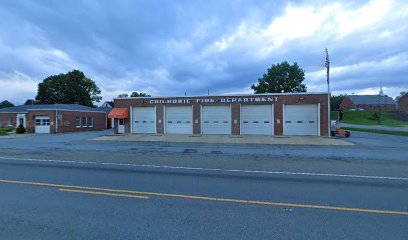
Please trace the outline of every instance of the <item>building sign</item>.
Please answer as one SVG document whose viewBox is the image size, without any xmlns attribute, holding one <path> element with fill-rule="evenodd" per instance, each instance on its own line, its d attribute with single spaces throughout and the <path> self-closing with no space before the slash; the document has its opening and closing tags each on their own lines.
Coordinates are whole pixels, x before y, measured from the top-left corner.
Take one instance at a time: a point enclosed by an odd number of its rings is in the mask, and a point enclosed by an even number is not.
<svg viewBox="0 0 408 240">
<path fill-rule="evenodd" d="M 150 104 L 181 104 L 202 103 L 232 103 L 236 102 L 240 103 L 259 102 L 276 102 L 278 101 L 278 97 L 274 97 L 270 96 L 272 97 L 246 97 L 224 98 L 206 98 L 190 99 L 186 98 L 174 99 L 152 99 L 150 100 Z"/>
</svg>

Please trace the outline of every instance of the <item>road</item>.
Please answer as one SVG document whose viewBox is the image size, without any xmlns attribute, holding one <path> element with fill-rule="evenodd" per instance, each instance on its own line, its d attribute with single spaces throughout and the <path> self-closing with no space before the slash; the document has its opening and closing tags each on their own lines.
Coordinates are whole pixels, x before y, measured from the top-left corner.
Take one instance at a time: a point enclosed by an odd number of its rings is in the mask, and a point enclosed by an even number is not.
<svg viewBox="0 0 408 240">
<path fill-rule="evenodd" d="M 113 147 L 104 143 L 89 143 L 80 139 L 80 135 L 41 136 L 29 146 L 24 145 L 29 138 L 0 142 L 0 239 L 319 239 L 405 239 L 408 234 L 408 163 L 401 158 L 386 158 L 360 159 L 356 156 L 333 158 L 324 154 L 319 158 L 311 154 L 303 157 L 296 156 L 294 149 L 281 147 L 287 155 L 256 153 L 258 147 L 247 147 L 247 151 L 255 149 L 251 154 L 232 154 L 227 152 L 235 146 L 218 146 L 217 151 L 210 146 L 199 148 L 183 145 L 159 147 L 140 144 Z M 369 151 L 369 145 L 360 144 L 361 138 L 353 139 L 358 149 Z M 372 136 L 371 145 L 379 144 L 377 135 L 364 135 L 365 138 Z M 308 147 L 311 152 L 325 151 L 320 148 Z M 406 151 L 405 147 L 398 147 L 396 151 Z M 392 144 L 381 144 L 393 150 Z M 198 151 L 184 151 L 191 148 Z M 47 141 L 54 143 L 47 146 Z M 401 144 L 404 140 L 398 138 Z"/>
</svg>

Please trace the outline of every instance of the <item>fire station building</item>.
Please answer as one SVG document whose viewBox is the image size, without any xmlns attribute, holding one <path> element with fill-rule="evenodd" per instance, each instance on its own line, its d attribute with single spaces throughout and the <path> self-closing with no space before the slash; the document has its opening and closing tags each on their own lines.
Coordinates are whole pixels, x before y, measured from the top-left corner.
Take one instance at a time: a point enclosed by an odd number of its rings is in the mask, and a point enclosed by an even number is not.
<svg viewBox="0 0 408 240">
<path fill-rule="evenodd" d="M 269 135 L 273 136 L 298 135 L 328 136 L 328 93 L 283 93 L 281 94 L 266 94 L 223 96 L 171 97 L 150 97 L 120 98 L 114 99 L 114 108 L 108 117 L 115 119 L 115 133 L 172 134 L 202 135 L 209 134 L 244 135 Z"/>
</svg>

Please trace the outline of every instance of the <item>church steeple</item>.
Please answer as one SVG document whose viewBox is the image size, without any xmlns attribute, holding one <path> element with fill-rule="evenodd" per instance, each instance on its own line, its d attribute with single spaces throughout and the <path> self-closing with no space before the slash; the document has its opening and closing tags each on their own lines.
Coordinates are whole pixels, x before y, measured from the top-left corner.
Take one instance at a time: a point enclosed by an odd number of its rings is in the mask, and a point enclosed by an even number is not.
<svg viewBox="0 0 408 240">
<path fill-rule="evenodd" d="M 379 95 L 384 96 L 385 95 L 383 91 L 383 87 L 381 86 L 379 91 Z"/>
</svg>

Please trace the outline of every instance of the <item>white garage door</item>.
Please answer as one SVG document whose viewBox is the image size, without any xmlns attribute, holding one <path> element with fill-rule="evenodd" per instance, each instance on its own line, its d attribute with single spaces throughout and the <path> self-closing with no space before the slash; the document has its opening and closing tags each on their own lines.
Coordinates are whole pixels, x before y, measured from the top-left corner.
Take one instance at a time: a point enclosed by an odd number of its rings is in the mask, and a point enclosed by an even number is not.
<svg viewBox="0 0 408 240">
<path fill-rule="evenodd" d="M 166 107 L 165 110 L 165 130 L 167 134 L 192 134 L 192 107 L 190 106 L 184 106 L 180 107 Z"/>
<path fill-rule="evenodd" d="M 241 105 L 241 134 L 246 135 L 273 135 L 273 105 Z"/>
<path fill-rule="evenodd" d="M 202 109 L 202 130 L 203 134 L 231 134 L 231 121 L 230 106 L 203 106 Z"/>
<path fill-rule="evenodd" d="M 35 133 L 44 133 L 49 134 L 50 132 L 50 117 L 48 116 L 36 116 L 35 119 Z"/>
<path fill-rule="evenodd" d="M 311 105 L 284 105 L 284 135 L 318 135 L 318 105 L 315 104 Z"/>
<path fill-rule="evenodd" d="M 133 129 L 133 133 L 156 133 L 156 111 L 155 107 L 133 107 L 132 112 Z"/>
</svg>

